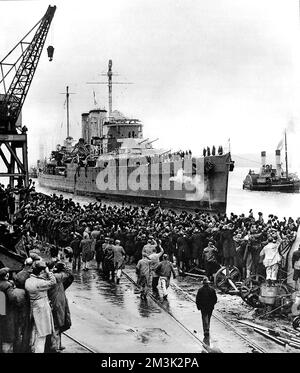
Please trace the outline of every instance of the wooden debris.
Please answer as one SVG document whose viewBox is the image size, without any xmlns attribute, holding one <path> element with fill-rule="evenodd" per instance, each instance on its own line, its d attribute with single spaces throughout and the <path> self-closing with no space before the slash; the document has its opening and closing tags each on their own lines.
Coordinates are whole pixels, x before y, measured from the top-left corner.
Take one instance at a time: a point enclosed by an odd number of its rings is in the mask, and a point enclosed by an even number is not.
<svg viewBox="0 0 300 373">
<path fill-rule="evenodd" d="M 271 335 L 266 333 L 259 329 L 255 328 L 254 329 L 255 331 L 260 334 L 271 340 L 272 340 L 277 343 L 283 346 L 287 345 L 286 344 L 286 343 L 282 341 L 275 337 L 271 336 Z"/>
<path fill-rule="evenodd" d="M 279 337 L 278 338 L 278 339 L 284 342 L 285 342 L 291 346 L 296 348 L 300 349 L 300 343 L 296 343 L 291 341 L 291 340 L 285 338 Z"/>
<path fill-rule="evenodd" d="M 272 329 L 249 321 L 241 320 L 237 320 L 239 323 L 252 328 L 258 333 L 275 342 L 282 345 L 288 344 L 292 347 L 299 348 L 300 350 L 300 338 L 298 338 L 299 333 L 295 332 L 292 328 L 292 332 L 290 332 L 277 328 Z"/>
<path fill-rule="evenodd" d="M 261 325 L 256 324 L 249 321 L 239 320 L 235 320 L 238 322 L 247 326 L 251 326 L 250 327 L 259 329 L 263 331 L 266 331 L 266 333 L 269 329 L 268 328 Z"/>
</svg>

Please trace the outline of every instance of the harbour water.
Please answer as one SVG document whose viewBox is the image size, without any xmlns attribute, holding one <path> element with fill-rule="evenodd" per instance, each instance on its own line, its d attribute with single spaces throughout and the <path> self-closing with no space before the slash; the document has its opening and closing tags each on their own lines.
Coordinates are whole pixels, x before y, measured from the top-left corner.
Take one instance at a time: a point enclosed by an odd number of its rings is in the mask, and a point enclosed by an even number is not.
<svg viewBox="0 0 300 373">
<path fill-rule="evenodd" d="M 242 182 L 249 170 L 249 167 L 236 167 L 233 172 L 230 172 L 229 177 L 228 193 L 227 214 L 233 213 L 238 215 L 242 213 L 248 214 L 250 209 L 252 209 L 256 217 L 259 211 L 263 213 L 265 220 L 270 213 L 277 216 L 280 218 L 287 217 L 285 218 L 291 217 L 294 219 L 300 218 L 300 193 L 291 193 L 269 192 L 242 190 Z M 56 191 L 49 189 L 39 186 L 36 180 L 36 190 L 50 195 Z M 93 199 L 88 197 L 76 196 L 76 201 L 83 203 L 90 203 Z M 75 198 L 73 194 L 57 192 L 57 194 L 62 194 L 67 198 Z M 105 199 L 105 203 L 108 203 Z"/>
</svg>

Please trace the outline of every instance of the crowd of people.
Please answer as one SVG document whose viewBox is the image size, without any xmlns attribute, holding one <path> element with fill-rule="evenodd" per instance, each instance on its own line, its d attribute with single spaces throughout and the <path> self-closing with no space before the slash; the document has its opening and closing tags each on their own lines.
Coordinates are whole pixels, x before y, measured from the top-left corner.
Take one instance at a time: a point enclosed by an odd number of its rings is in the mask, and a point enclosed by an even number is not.
<svg viewBox="0 0 300 373">
<path fill-rule="evenodd" d="M 56 258 L 52 258 L 49 262 L 45 262 L 34 250 L 31 250 L 22 270 L 16 273 L 7 267 L 0 268 L 0 292 L 5 295 L 5 302 L 1 298 L 1 305 L 5 304 L 5 309 L 4 314 L 0 318 L 0 349 L 4 353 L 28 353 L 59 352 L 64 349 L 61 343 L 61 333 L 70 328 L 71 324 L 71 318 L 67 299 L 64 291 L 70 286 L 74 279 L 72 274 L 65 264 Z"/>
<path fill-rule="evenodd" d="M 221 265 L 230 266 L 234 265 L 239 268 L 243 279 L 264 270 L 262 253 L 265 246 L 270 243 L 276 243 L 280 255 L 280 243 L 285 242 L 293 242 L 296 236 L 300 218 L 295 221 L 292 217 L 280 219 L 272 214 L 265 218 L 260 211 L 256 217 L 251 209 L 248 214 L 234 215 L 201 213 L 200 211 L 189 212 L 185 211 L 177 212 L 171 209 L 164 209 L 158 204 L 149 208 L 126 205 L 111 205 L 99 202 L 82 205 L 76 203 L 71 199 L 64 199 L 62 195 L 47 196 L 42 194 L 36 194 L 33 198 L 23 209 L 23 216 L 22 229 L 31 237 L 37 236 L 39 240 L 48 242 L 59 247 L 72 247 L 74 262 L 83 262 L 84 268 L 88 270 L 93 251 L 99 267 L 104 260 L 103 250 L 106 242 L 112 245 L 118 240 L 119 245 L 124 249 L 124 261 L 129 264 L 138 262 L 142 257 L 142 249 L 146 244 L 155 245 L 157 252 L 161 246 L 171 262 L 176 263 L 180 271 L 187 272 L 192 266 L 197 266 L 206 270 L 210 279 Z"/>
<path fill-rule="evenodd" d="M 10 302 L 15 305 L 14 310 L 22 305 L 23 311 L 14 316 L 18 321 L 13 344 L 8 337 L 8 347 L 17 351 L 29 345 L 32 351 L 41 351 L 49 346 L 50 350 L 60 351 L 60 333 L 70 327 L 70 320 L 67 302 L 64 292 L 73 280 L 73 275 L 59 259 L 60 253 L 71 262 L 73 271 L 83 270 L 88 272 L 92 260 L 96 259 L 97 267 L 105 280 L 119 283 L 125 264 L 135 265 L 138 282 L 141 288 L 141 297 L 146 299 L 150 288 L 154 292 L 161 286 L 164 299 L 167 298 L 171 276 L 189 271 L 195 267 L 204 270 L 209 281 L 223 264 L 227 270 L 234 266 L 238 267 L 244 279 L 257 272 L 266 276 L 270 286 L 276 282 L 279 263 L 282 261 L 281 250 L 282 243 L 292 243 L 295 239 L 300 222 L 300 217 L 296 221 L 292 217 L 280 219 L 272 214 L 265 218 L 260 211 L 256 217 L 251 209 L 248 214 L 209 214 L 196 210 L 192 212 L 163 209 L 159 204 L 148 207 L 121 204 L 115 205 L 99 202 L 90 203 L 83 205 L 59 195 L 48 196 L 40 193 L 32 193 L 30 200 L 21 203 L 18 213 L 14 220 L 14 229 L 20 232 L 26 258 L 24 270 L 9 278 L 9 268 L 0 268 L 0 290 L 6 294 Z M 37 241 L 48 245 L 51 262 L 45 263 L 35 252 Z M 204 312 L 210 316 L 204 323 L 209 324 L 211 309 Z M 24 290 L 21 296 L 19 289 Z M 173 269 L 177 265 L 178 272 Z"/>
<path fill-rule="evenodd" d="M 31 178 L 29 181 L 29 186 L 24 188 L 23 182 L 21 177 L 16 186 L 12 187 L 9 183 L 6 188 L 4 184 L 0 184 L 0 221 L 7 221 L 13 223 L 20 208 L 21 203 L 27 201 L 31 193 L 34 189 L 34 183 Z"/>
</svg>

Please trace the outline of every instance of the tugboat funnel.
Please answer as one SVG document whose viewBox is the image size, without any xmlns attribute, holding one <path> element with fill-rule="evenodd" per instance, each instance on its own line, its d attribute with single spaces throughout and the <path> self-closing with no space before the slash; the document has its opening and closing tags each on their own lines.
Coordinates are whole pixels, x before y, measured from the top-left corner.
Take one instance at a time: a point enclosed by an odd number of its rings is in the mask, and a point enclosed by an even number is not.
<svg viewBox="0 0 300 373">
<path fill-rule="evenodd" d="M 266 153 L 267 152 L 263 151 L 261 153 L 261 166 L 265 166 L 266 164 Z"/>
<path fill-rule="evenodd" d="M 279 149 L 278 148 L 275 152 L 276 168 L 277 176 L 281 176 L 281 153 Z"/>
</svg>

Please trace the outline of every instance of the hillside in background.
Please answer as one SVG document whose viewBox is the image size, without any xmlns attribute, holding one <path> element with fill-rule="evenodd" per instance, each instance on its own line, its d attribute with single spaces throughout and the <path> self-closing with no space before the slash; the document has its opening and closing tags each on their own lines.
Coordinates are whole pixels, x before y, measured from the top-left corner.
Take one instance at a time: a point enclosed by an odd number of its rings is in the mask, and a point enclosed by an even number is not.
<svg viewBox="0 0 300 373">
<path fill-rule="evenodd" d="M 248 153 L 241 153 L 239 154 L 232 154 L 232 158 L 235 162 L 235 166 L 238 167 L 244 167 L 255 168 L 259 168 L 259 167 L 261 163 L 260 154 Z"/>
</svg>

